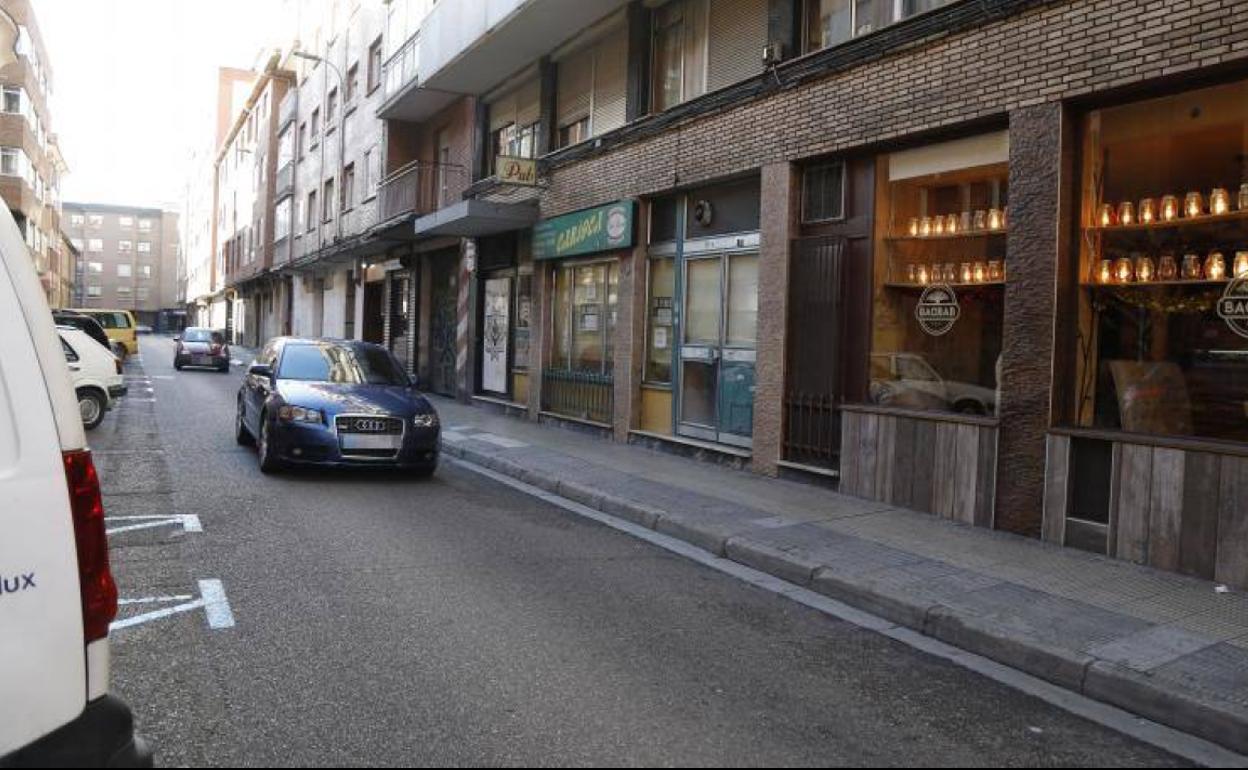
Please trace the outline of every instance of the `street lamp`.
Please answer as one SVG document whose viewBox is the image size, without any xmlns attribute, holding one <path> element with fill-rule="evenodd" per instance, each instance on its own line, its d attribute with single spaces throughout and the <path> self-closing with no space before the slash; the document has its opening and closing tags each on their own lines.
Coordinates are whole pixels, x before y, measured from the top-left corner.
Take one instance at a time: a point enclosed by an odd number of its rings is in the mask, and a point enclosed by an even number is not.
<svg viewBox="0 0 1248 770">
<path fill-rule="evenodd" d="M 345 81 L 339 68 L 324 57 L 314 54 L 301 51 L 294 51 L 292 56 L 317 63 L 322 63 L 334 71 L 339 83 L 339 102 L 336 106 L 338 117 L 339 149 L 335 176 L 336 182 L 336 188 L 341 201 L 344 194 L 342 173 L 345 163 L 345 132 L 346 98 Z M 341 241 L 342 235 L 342 213 L 341 206 L 337 206 L 335 202 L 326 202 L 340 209 L 335 213 L 335 241 Z"/>
</svg>

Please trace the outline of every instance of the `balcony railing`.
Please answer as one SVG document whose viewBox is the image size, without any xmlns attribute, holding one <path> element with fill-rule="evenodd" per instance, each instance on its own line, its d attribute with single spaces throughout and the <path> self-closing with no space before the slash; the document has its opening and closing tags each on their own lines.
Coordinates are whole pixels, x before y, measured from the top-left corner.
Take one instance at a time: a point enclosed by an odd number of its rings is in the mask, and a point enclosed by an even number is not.
<svg viewBox="0 0 1248 770">
<path fill-rule="evenodd" d="M 293 191 L 294 183 L 294 162 L 287 162 L 276 172 L 275 189 L 275 195 L 279 198 Z"/>
<path fill-rule="evenodd" d="M 462 166 L 414 161 L 396 171 L 383 180 L 379 188 L 380 220 L 384 222 L 409 214 L 424 215 L 432 212 L 451 202 L 455 190 L 462 190 L 466 170 Z"/>
<path fill-rule="evenodd" d="M 417 74 L 420 46 L 420 38 L 418 32 L 404 43 L 402 47 L 392 55 L 388 61 L 383 65 L 383 70 L 385 89 L 384 95 L 387 100 L 399 92 L 410 82 L 416 78 Z"/>
</svg>

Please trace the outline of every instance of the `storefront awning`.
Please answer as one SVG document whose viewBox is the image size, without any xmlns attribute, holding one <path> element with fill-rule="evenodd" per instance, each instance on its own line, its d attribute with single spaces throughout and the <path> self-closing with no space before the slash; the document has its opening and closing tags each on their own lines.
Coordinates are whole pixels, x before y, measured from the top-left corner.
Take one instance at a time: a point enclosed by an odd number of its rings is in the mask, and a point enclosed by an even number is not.
<svg viewBox="0 0 1248 770">
<path fill-rule="evenodd" d="M 538 220 L 539 212 L 536 202 L 514 203 L 499 203 L 477 200 L 465 200 L 428 215 L 418 218 L 415 223 L 415 235 L 427 237 L 438 236 L 477 237 L 530 228 Z"/>
</svg>

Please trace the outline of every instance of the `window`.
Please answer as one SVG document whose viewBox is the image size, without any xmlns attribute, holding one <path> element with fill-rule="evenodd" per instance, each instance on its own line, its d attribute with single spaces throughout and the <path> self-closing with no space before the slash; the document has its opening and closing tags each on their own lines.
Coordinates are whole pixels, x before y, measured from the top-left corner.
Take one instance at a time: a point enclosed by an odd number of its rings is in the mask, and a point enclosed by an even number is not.
<svg viewBox="0 0 1248 770">
<path fill-rule="evenodd" d="M 369 47 L 368 56 L 367 83 L 367 89 L 370 94 L 380 85 L 382 70 L 382 38 L 378 37 Z"/>
<path fill-rule="evenodd" d="M 1066 379 L 1073 386 L 1072 409 L 1064 418 L 1080 427 L 1144 434 L 1248 442 L 1248 302 L 1248 196 L 1244 160 L 1248 155 L 1248 80 L 1090 112 L 1082 122 L 1082 215 L 1074 345 Z"/>
<path fill-rule="evenodd" d="M 97 285 L 89 285 L 87 291 L 88 297 L 102 297 L 102 287 Z"/>
<path fill-rule="evenodd" d="M 126 228 L 134 227 L 134 221 L 133 217 L 129 216 L 120 216 L 118 222 L 119 220 L 119 226 Z"/>
<path fill-rule="evenodd" d="M 333 219 L 334 211 L 334 182 L 332 178 L 324 182 L 323 191 L 322 216 L 324 222 L 328 223 Z"/>
<path fill-rule="evenodd" d="M 279 171 L 293 160 L 294 148 L 293 149 L 294 130 L 288 125 L 280 134 L 278 138 L 278 149 L 276 162 L 276 166 Z"/>
<path fill-rule="evenodd" d="M 103 243 L 102 239 L 92 238 L 88 240 L 88 252 L 103 252 Z"/>
<path fill-rule="evenodd" d="M 117 265 L 117 277 L 122 278 L 128 278 L 132 276 L 131 264 L 122 263 Z"/>
<path fill-rule="evenodd" d="M 85 220 L 84 215 L 76 213 L 71 215 L 71 225 L 75 227 L 80 227 L 84 224 Z"/>
<path fill-rule="evenodd" d="M 652 65 L 652 111 L 660 112 L 703 93 L 706 86 L 706 22 L 708 14 L 706 0 L 676 0 L 656 10 L 653 16 Z"/>
<path fill-rule="evenodd" d="M 530 365 L 530 345 L 532 314 L 532 281 L 534 276 L 530 273 L 519 275 L 516 282 L 515 315 L 515 320 L 512 326 L 512 345 L 513 369 L 527 369 Z"/>
<path fill-rule="evenodd" d="M 502 96 L 494 99 L 488 105 L 491 140 L 490 173 L 494 172 L 493 163 L 497 156 L 536 158 L 540 120 L 540 89 L 538 80 L 532 79 Z"/>
<path fill-rule="evenodd" d="M 79 238 L 71 238 L 70 241 L 73 246 L 77 251 L 82 252 L 84 249 L 84 242 Z"/>
<path fill-rule="evenodd" d="M 875 247 L 876 273 L 869 368 L 868 399 L 877 405 L 988 416 L 997 412 L 1006 266 L 1006 221 L 1008 166 L 1008 137 L 1002 132 L 892 154 L 879 178 L 877 217 L 884 221 Z"/>
<path fill-rule="evenodd" d="M 12 114 L 22 114 L 22 89 L 18 86 L 3 86 L 3 106 L 4 112 Z"/>
<path fill-rule="evenodd" d="M 129 240 L 120 240 L 118 243 L 118 251 L 122 253 L 128 253 L 133 251 L 133 242 Z"/>
<path fill-rule="evenodd" d="M 313 144 L 317 142 L 319 135 L 320 127 L 320 110 L 318 108 L 313 110 L 310 119 L 310 137 Z"/>
<path fill-rule="evenodd" d="M 582 142 L 589 138 L 590 134 L 590 118 L 587 116 L 567 125 L 560 127 L 559 132 L 559 148 L 570 146 Z"/>
<path fill-rule="evenodd" d="M 333 88 L 328 92 L 324 117 L 325 131 L 327 134 L 333 131 L 335 126 L 338 92 L 337 88 Z"/>
<path fill-rule="evenodd" d="M 556 271 L 554 314 L 554 347 L 552 351 L 552 364 L 554 368 L 590 374 L 611 375 L 613 370 L 613 345 L 618 287 L 618 262 L 587 265 L 562 267 Z"/>
<path fill-rule="evenodd" d="M 122 296 L 129 296 L 132 292 L 131 286 L 121 285 L 116 288 L 117 295 Z"/>
<path fill-rule="evenodd" d="M 649 279 L 646 324 L 646 354 L 644 378 L 647 382 L 671 384 L 672 360 L 675 347 L 674 332 L 675 294 L 675 260 L 669 257 L 649 259 Z"/>
<path fill-rule="evenodd" d="M 151 243 L 147 241 L 139 241 L 137 251 L 140 253 L 151 253 Z"/>
<path fill-rule="evenodd" d="M 152 266 L 147 264 L 145 264 L 140 266 L 140 277 L 147 279 L 151 278 L 153 273 Z"/>
<path fill-rule="evenodd" d="M 844 215 L 845 177 L 844 163 L 839 162 L 812 165 L 806 168 L 803 175 L 802 220 L 807 223 L 842 219 Z"/>
<path fill-rule="evenodd" d="M 341 208 L 344 212 L 352 207 L 354 202 L 355 168 L 353 163 L 347 165 L 343 170 L 343 174 L 341 196 Z"/>
<path fill-rule="evenodd" d="M 493 142 L 496 156 L 504 156 L 526 158 L 536 158 L 536 139 L 539 127 L 539 123 L 532 123 L 517 129 L 516 124 L 509 124 L 495 131 Z"/>
<path fill-rule="evenodd" d="M 309 232 L 313 231 L 316 227 L 318 220 L 319 213 L 317 207 L 317 191 L 311 191 L 308 195 L 308 201 L 306 214 L 307 228 Z"/>
<path fill-rule="evenodd" d="M 364 192 L 364 199 L 366 200 L 372 197 L 374 193 L 373 184 L 372 164 L 373 160 L 373 150 L 369 149 L 364 152 L 361 170 L 361 188 Z"/>
<path fill-rule="evenodd" d="M 152 221 L 149 219 L 138 219 L 138 225 L 140 232 L 150 232 L 152 228 Z"/>
<path fill-rule="evenodd" d="M 289 235 L 291 227 L 290 217 L 291 213 L 291 198 L 284 198 L 275 206 L 274 226 L 275 230 L 274 235 L 275 240 L 281 240 Z"/>
<path fill-rule="evenodd" d="M 955 0 L 805 0 L 804 49 L 808 52 L 840 44 L 854 37 L 864 35 L 924 12 L 949 4 Z"/>
<path fill-rule="evenodd" d="M 103 216 L 96 214 L 88 215 L 88 223 L 90 227 L 97 228 L 101 227 L 103 223 Z"/>
<path fill-rule="evenodd" d="M 88 269 L 90 273 L 95 274 L 102 274 L 103 270 L 103 263 L 96 261 L 92 261 L 88 263 Z"/>
<path fill-rule="evenodd" d="M 307 146 L 307 125 L 305 121 L 298 126 L 297 151 L 299 159 L 303 160 Z"/>
<path fill-rule="evenodd" d="M 355 63 L 348 68 L 344 85 L 344 109 L 348 106 L 353 105 L 357 94 L 358 88 L 359 64 Z"/>
</svg>

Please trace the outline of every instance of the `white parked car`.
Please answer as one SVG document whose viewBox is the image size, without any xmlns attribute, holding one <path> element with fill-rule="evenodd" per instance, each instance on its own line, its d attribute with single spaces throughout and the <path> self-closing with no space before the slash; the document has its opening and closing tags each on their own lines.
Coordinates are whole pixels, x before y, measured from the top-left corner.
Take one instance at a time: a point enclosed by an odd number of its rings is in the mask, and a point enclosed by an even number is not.
<svg viewBox="0 0 1248 770">
<path fill-rule="evenodd" d="M 117 612 L 117 592 L 111 573 L 100 488 L 62 348 L 46 300 L 21 235 L 7 209 L 0 207 L 0 390 L 0 572 L 0 766 L 150 766 L 152 759 L 143 742 L 134 735 L 131 710 L 109 694 L 109 627 Z"/>
<path fill-rule="evenodd" d="M 57 328 L 79 406 L 79 410 L 85 429 L 92 430 L 103 421 L 106 412 L 112 408 L 116 399 L 124 395 L 126 391 L 121 360 L 111 351 L 101 345 L 82 330 L 67 326 L 58 326 Z"/>
</svg>

